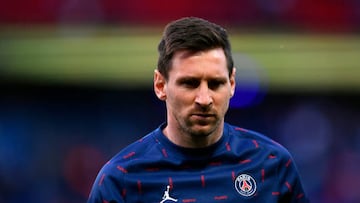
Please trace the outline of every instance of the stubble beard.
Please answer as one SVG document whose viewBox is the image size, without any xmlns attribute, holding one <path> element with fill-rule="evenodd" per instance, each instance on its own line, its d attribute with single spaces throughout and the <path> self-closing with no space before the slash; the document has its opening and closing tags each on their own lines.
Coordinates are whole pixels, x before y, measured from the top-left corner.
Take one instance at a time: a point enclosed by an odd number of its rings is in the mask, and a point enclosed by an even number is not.
<svg viewBox="0 0 360 203">
<path fill-rule="evenodd" d="M 215 121 L 207 123 L 201 123 L 194 121 L 193 122 L 190 118 L 181 120 L 182 119 L 176 118 L 180 132 L 184 135 L 186 135 L 194 139 L 203 139 L 208 137 L 212 135 L 219 128 L 221 121 L 217 116 L 215 120 Z"/>
</svg>

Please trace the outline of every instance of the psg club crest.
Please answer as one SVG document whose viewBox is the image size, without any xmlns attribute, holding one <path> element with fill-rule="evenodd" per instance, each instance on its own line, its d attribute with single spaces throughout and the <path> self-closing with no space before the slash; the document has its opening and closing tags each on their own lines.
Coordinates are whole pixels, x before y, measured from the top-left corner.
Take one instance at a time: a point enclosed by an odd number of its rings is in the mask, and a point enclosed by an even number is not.
<svg viewBox="0 0 360 203">
<path fill-rule="evenodd" d="M 255 194 L 257 188 L 255 179 L 251 176 L 247 174 L 239 174 L 235 180 L 235 187 L 238 193 L 242 195 L 242 196 L 249 197 Z"/>
</svg>

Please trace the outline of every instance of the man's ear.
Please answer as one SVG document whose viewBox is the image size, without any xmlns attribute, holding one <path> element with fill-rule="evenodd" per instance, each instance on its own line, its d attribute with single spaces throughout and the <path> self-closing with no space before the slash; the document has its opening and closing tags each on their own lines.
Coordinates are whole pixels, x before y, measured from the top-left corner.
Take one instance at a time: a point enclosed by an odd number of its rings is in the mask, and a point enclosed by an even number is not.
<svg viewBox="0 0 360 203">
<path fill-rule="evenodd" d="M 234 94 L 236 85 L 236 69 L 237 68 L 233 67 L 231 76 L 230 77 L 231 93 L 231 98 Z"/>
<path fill-rule="evenodd" d="M 155 93 L 160 100 L 166 100 L 166 81 L 163 75 L 156 69 L 155 68 L 154 75 L 154 89 Z"/>
</svg>

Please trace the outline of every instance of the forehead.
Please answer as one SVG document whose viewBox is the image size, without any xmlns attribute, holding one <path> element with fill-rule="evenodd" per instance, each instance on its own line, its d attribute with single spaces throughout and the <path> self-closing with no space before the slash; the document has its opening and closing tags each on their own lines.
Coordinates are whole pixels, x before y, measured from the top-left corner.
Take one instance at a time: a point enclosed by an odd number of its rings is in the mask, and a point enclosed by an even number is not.
<svg viewBox="0 0 360 203">
<path fill-rule="evenodd" d="M 220 75 L 218 76 L 228 75 L 227 63 L 225 54 L 222 48 L 216 48 L 208 50 L 205 51 L 193 52 L 186 50 L 177 51 L 173 57 L 172 63 L 172 67 L 169 74 L 174 76 L 185 75 L 190 75 L 188 76 L 195 75 Z"/>
</svg>

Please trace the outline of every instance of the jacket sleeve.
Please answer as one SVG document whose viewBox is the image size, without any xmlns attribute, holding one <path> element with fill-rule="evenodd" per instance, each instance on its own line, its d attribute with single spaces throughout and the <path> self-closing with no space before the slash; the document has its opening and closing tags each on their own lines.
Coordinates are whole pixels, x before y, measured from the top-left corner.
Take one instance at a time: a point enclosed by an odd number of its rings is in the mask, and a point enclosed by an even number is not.
<svg viewBox="0 0 360 203">
<path fill-rule="evenodd" d="M 98 174 L 93 184 L 87 203 L 123 203 L 125 202 L 122 195 L 123 188 L 122 185 L 123 173 L 114 166 L 113 165 L 108 163 L 109 164 L 105 164 Z"/>
<path fill-rule="evenodd" d="M 278 185 L 280 192 L 281 195 L 279 201 L 281 203 L 309 203 L 308 197 L 307 196 L 303 188 L 301 181 L 300 175 L 298 171 L 297 167 L 292 157 L 289 152 L 285 151 L 287 152 L 286 154 L 283 158 L 280 164 L 279 169 L 279 185 Z"/>
</svg>

